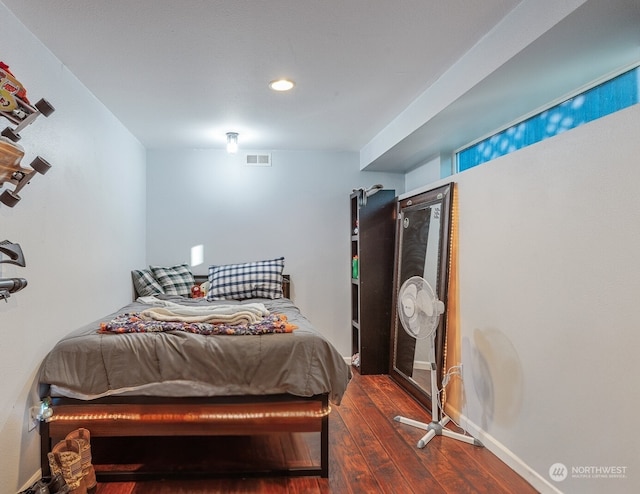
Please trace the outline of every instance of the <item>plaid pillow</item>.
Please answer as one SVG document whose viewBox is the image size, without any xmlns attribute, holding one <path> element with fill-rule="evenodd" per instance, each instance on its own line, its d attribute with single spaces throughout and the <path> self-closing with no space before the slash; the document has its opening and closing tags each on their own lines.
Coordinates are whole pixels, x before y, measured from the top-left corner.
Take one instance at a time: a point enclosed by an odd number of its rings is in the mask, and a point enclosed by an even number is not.
<svg viewBox="0 0 640 494">
<path fill-rule="evenodd" d="M 210 286 L 207 295 L 208 300 L 214 300 L 233 299 L 238 300 L 252 298 L 269 298 L 274 299 L 282 297 L 282 285 L 283 279 L 282 274 L 284 267 L 284 256 L 271 260 L 217 266 L 213 265 L 209 267 L 209 274 L 208 279 Z"/>
<path fill-rule="evenodd" d="M 138 296 L 151 296 L 165 293 L 162 287 L 158 282 L 150 270 L 145 269 L 143 270 L 132 270 L 132 277 L 135 289 Z"/>
<path fill-rule="evenodd" d="M 188 264 L 182 264 L 170 267 L 150 266 L 150 269 L 166 294 L 173 295 L 189 296 L 191 292 L 191 288 L 195 283 L 194 277 Z"/>
</svg>

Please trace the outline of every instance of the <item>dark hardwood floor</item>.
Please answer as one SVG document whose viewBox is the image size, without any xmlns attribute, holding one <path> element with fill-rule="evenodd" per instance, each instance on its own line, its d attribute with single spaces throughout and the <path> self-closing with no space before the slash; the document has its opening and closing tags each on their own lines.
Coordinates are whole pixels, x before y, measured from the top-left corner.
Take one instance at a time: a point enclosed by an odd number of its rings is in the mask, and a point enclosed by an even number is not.
<svg viewBox="0 0 640 494">
<path fill-rule="evenodd" d="M 157 480 L 99 483 L 96 494 L 269 493 L 388 493 L 392 494 L 411 493 L 460 493 L 525 494 L 537 491 L 487 450 L 444 437 L 436 437 L 423 449 L 416 448 L 416 444 L 423 434 L 421 430 L 393 421 L 395 415 L 402 415 L 426 422 L 430 421 L 430 415 L 386 375 L 362 376 L 355 374 L 341 405 L 333 408 L 330 418 L 329 479 L 295 477 L 217 478 L 186 480 Z M 239 453 L 242 462 L 250 464 L 266 462 L 267 466 L 319 464 L 319 434 L 273 435 L 259 438 L 203 438 L 183 449 L 174 443 L 168 443 L 167 451 L 159 454 L 164 461 L 176 459 L 193 463 L 214 461 L 225 467 L 233 468 L 234 450 Z M 115 448 L 117 455 L 139 454 L 135 447 L 122 445 Z M 153 448 L 157 453 L 161 448 L 155 444 Z"/>
</svg>

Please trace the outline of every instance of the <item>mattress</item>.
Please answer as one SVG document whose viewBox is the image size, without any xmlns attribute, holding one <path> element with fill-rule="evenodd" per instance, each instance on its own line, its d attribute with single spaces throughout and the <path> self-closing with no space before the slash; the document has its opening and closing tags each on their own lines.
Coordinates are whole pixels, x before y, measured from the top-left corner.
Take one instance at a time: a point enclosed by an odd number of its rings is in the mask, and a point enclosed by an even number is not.
<svg viewBox="0 0 640 494">
<path fill-rule="evenodd" d="M 44 359 L 39 378 L 40 383 L 49 386 L 52 395 L 88 400 L 106 396 L 131 395 L 170 397 L 196 397 L 287 394 L 304 397 L 327 394 L 333 404 L 339 404 L 351 376 L 349 367 L 333 345 L 316 330 L 290 299 L 252 299 L 244 301 L 213 301 L 172 296 L 158 296 L 159 300 L 194 307 L 263 303 L 271 313 L 287 315 L 288 321 L 298 327 L 293 332 L 253 335 L 206 335 L 177 331 L 114 334 L 99 332 L 100 324 L 109 321 L 122 314 L 136 314 L 154 306 L 148 299 L 141 298 L 114 313 L 74 331 L 59 341 Z"/>
</svg>

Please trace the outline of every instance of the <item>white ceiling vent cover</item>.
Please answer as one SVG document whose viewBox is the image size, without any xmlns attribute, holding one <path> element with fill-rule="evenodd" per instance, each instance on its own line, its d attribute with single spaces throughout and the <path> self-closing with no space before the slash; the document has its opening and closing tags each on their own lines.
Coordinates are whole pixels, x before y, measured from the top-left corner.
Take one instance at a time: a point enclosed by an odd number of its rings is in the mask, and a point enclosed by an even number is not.
<svg viewBox="0 0 640 494">
<path fill-rule="evenodd" d="M 271 153 L 260 153 L 256 154 L 246 154 L 246 166 L 255 166 L 270 167 L 272 163 L 271 162 Z"/>
</svg>

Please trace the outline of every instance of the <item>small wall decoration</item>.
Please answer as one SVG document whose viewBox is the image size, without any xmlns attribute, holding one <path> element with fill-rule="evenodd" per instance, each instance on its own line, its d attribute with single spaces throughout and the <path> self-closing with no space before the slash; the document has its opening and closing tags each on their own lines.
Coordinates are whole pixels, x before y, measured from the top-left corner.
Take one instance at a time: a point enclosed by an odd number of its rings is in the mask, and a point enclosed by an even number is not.
<svg viewBox="0 0 640 494">
<path fill-rule="evenodd" d="M 20 132 L 26 127 L 32 123 L 41 115 L 47 117 L 55 111 L 54 107 L 43 98 L 33 105 L 28 101 L 26 89 L 15 77 L 4 62 L 0 61 L 0 115 L 6 118 L 14 127 L 9 126 L 2 130 L 0 140 L 0 187 L 7 183 L 14 185 L 13 190 L 5 189 L 0 195 L 0 202 L 12 208 L 21 199 L 18 193 L 32 178 L 36 173 L 43 174 L 47 172 L 51 166 L 44 158 L 38 156 L 30 163 L 29 167 L 22 167 L 21 162 L 24 156 L 24 149 L 17 142 L 21 139 Z"/>
<path fill-rule="evenodd" d="M 22 267 L 26 267 L 26 264 L 22 250 L 19 244 L 5 240 L 0 243 L 0 255 L 5 255 L 0 258 L 0 264 L 5 263 L 15 264 Z M 10 296 L 12 294 L 27 286 L 27 280 L 23 278 L 0 278 L 0 300 L 7 300 Z"/>
</svg>

